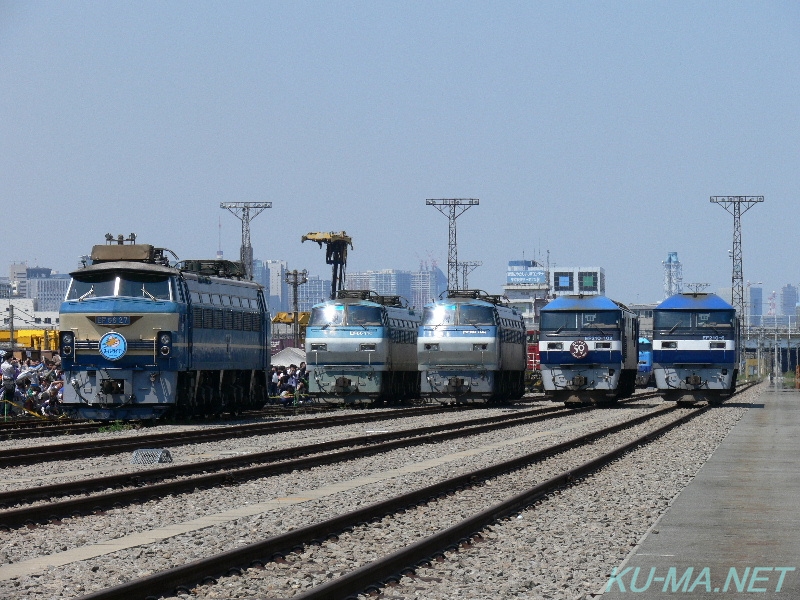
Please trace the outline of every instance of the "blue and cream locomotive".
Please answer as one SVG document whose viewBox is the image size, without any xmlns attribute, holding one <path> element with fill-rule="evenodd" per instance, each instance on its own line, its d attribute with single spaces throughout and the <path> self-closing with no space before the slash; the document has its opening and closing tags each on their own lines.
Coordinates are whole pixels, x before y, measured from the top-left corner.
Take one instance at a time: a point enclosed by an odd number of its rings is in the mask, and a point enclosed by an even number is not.
<svg viewBox="0 0 800 600">
<path fill-rule="evenodd" d="M 525 390 L 525 371 L 527 362 L 526 333 L 523 317 L 513 308 L 507 306 L 500 296 L 489 295 L 478 290 L 449 290 L 446 297 L 424 307 L 423 320 L 417 344 L 417 352 L 423 398 L 454 399 L 458 402 L 497 402 L 521 398 Z"/>
<path fill-rule="evenodd" d="M 685 293 L 671 296 L 659 304 L 654 311 L 653 368 L 656 384 L 666 400 L 689 402 L 702 400 L 715 404 L 734 392 L 738 373 L 739 326 L 735 308 L 713 293 Z"/>
<path fill-rule="evenodd" d="M 634 394 L 637 370 L 639 329 L 638 316 L 623 304 L 602 296 L 571 295 L 558 297 L 542 308 L 540 316 L 540 355 L 543 386 L 546 393 L 552 400 L 571 404 L 608 403 Z"/>
<path fill-rule="evenodd" d="M 368 290 L 338 290 L 337 298 L 313 306 L 306 332 L 305 346 L 310 396 L 329 402 L 388 402 L 401 401 L 419 397 L 419 383 L 417 374 L 416 353 L 417 332 L 420 321 L 419 315 L 405 304 L 399 296 L 382 296 Z"/>
<path fill-rule="evenodd" d="M 261 286 L 245 279 L 241 264 L 219 260 L 192 260 L 170 265 L 164 249 L 136 243 L 133 235 L 125 241 L 120 237 L 115 243 L 93 246 L 90 264 L 74 272 L 65 301 L 61 304 L 59 341 L 65 378 L 62 409 L 72 416 L 101 420 L 152 419 L 170 413 L 180 417 L 218 413 L 261 407 L 266 402 L 270 339 L 270 321 Z M 109 234 L 107 242 L 116 241 Z"/>
</svg>

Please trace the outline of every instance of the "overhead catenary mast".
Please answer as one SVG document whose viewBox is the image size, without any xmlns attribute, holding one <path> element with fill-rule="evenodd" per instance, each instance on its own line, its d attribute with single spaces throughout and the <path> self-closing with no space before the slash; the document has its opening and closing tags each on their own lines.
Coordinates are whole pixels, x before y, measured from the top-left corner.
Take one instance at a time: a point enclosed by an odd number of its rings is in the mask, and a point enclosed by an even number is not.
<svg viewBox="0 0 800 600">
<path fill-rule="evenodd" d="M 459 286 L 457 250 L 456 219 L 472 206 L 479 204 L 479 199 L 426 199 L 426 205 L 432 205 L 443 214 L 448 217 L 449 223 L 448 260 L 447 268 L 448 290 L 458 290 Z"/>
<path fill-rule="evenodd" d="M 734 226 L 732 259 L 733 263 L 732 278 L 732 304 L 740 317 L 744 319 L 744 286 L 741 233 L 741 215 L 757 203 L 764 202 L 764 196 L 711 196 L 709 202 L 719 204 L 734 216 Z"/>
<path fill-rule="evenodd" d="M 240 259 L 245 270 L 246 278 L 252 281 L 253 275 L 253 252 L 250 237 L 250 221 L 253 219 L 265 209 L 273 207 L 271 202 L 258 203 L 256 202 L 234 202 L 232 203 L 221 203 L 220 208 L 227 209 L 242 221 L 242 243 L 240 249 Z"/>
</svg>

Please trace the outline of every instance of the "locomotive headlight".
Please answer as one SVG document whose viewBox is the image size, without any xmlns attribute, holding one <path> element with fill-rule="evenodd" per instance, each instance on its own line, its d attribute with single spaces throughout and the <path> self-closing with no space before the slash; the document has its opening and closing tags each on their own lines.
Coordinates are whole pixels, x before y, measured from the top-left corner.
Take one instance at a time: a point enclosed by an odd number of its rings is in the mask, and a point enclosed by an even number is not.
<svg viewBox="0 0 800 600">
<path fill-rule="evenodd" d="M 366 344 L 360 344 L 360 351 L 375 351 L 376 349 L 376 344 L 374 343 L 368 343 Z"/>
<path fill-rule="evenodd" d="M 485 351 L 487 348 L 487 344 L 473 344 L 473 351 Z"/>
<path fill-rule="evenodd" d="M 170 332 L 159 332 L 157 338 L 159 345 L 159 354 L 163 357 L 169 357 L 171 353 L 172 347 L 172 336 Z"/>
<path fill-rule="evenodd" d="M 430 344 L 425 344 L 424 346 L 425 350 L 432 351 L 438 351 L 439 349 L 439 344 L 437 343 L 432 343 Z"/>
<path fill-rule="evenodd" d="M 73 353 L 73 347 L 74 337 L 73 333 L 69 332 L 61 332 L 60 337 L 61 354 L 64 356 L 71 356 Z"/>
</svg>

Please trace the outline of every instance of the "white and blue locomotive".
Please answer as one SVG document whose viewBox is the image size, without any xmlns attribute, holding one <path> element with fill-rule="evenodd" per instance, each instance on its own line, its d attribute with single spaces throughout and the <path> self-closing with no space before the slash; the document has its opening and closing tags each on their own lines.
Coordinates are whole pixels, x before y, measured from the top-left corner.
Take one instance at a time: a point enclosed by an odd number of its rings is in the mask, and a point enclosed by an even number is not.
<svg viewBox="0 0 800 600">
<path fill-rule="evenodd" d="M 543 307 L 540 314 L 540 355 L 543 386 L 546 393 L 552 400 L 573 404 L 610 403 L 633 394 L 636 380 L 638 357 L 639 324 L 637 315 L 624 305 L 604 296 L 569 295 L 556 298 Z"/>
<path fill-rule="evenodd" d="M 245 279 L 241 264 L 219 260 L 196 260 L 170 265 L 164 249 L 136 243 L 133 235 L 124 241 L 121 235 L 115 244 L 93 246 L 90 264 L 74 272 L 66 297 L 60 308 L 59 340 L 65 379 L 62 407 L 67 415 L 100 420 L 153 419 L 169 414 L 184 417 L 259 408 L 266 402 L 270 339 L 270 321 L 261 286 Z"/>
<path fill-rule="evenodd" d="M 310 395 L 323 401 L 348 403 L 363 402 L 397 402 L 420 397 L 416 359 L 416 343 L 420 316 L 398 296 L 382 296 L 368 290 L 338 290 L 337 298 L 313 306 L 306 332 L 305 346 Z"/>
<path fill-rule="evenodd" d="M 734 392 L 738 373 L 739 325 L 734 307 L 713 293 L 685 293 L 673 295 L 662 302 L 654 309 L 653 336 L 653 370 L 657 387 L 666 400 L 682 402 L 706 401 L 710 403 L 717 403 Z"/>
<path fill-rule="evenodd" d="M 449 290 L 446 297 L 424 307 L 422 324 L 417 345 L 422 397 L 436 399 L 453 399 L 457 402 L 501 402 L 521 398 L 525 391 L 525 371 L 527 363 L 526 332 L 523 317 L 513 308 L 508 306 L 500 296 L 490 295 L 478 290 Z"/>
</svg>

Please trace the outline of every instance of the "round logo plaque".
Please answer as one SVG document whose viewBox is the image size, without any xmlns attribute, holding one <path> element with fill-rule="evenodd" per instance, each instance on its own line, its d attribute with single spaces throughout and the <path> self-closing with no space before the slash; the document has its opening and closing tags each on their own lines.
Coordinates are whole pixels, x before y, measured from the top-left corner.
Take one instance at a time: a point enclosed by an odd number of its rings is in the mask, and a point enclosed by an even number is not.
<svg viewBox="0 0 800 600">
<path fill-rule="evenodd" d="M 118 360 L 124 356 L 127 350 L 127 341 L 122 335 L 116 332 L 109 332 L 101 337 L 99 343 L 99 353 L 105 358 L 112 361 Z"/>
<path fill-rule="evenodd" d="M 572 342 L 570 348 L 570 352 L 573 357 L 577 359 L 581 359 L 585 358 L 588 354 L 589 350 L 588 345 L 585 341 L 581 340 L 577 340 Z"/>
</svg>

